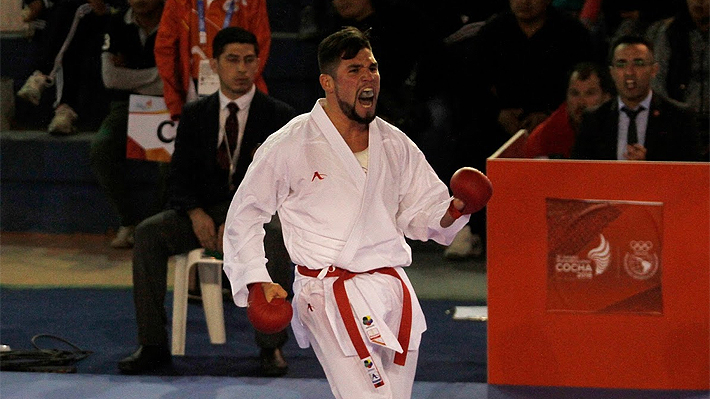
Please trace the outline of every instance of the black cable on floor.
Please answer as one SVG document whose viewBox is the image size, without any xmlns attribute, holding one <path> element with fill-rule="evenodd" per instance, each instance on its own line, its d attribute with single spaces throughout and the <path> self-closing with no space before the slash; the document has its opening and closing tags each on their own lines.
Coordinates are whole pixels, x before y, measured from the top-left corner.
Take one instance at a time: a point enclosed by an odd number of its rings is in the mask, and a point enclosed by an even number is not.
<svg viewBox="0 0 710 399">
<path fill-rule="evenodd" d="M 39 334 L 32 337 L 31 343 L 37 350 L 13 350 L 4 352 L 0 352 L 0 370 L 5 371 L 51 372 L 60 373 L 77 373 L 75 363 L 86 358 L 94 352 L 84 350 L 63 338 L 48 334 Z M 71 351 L 56 349 L 48 349 L 39 347 L 36 341 L 41 338 L 50 338 L 61 342 L 75 349 Z"/>
</svg>

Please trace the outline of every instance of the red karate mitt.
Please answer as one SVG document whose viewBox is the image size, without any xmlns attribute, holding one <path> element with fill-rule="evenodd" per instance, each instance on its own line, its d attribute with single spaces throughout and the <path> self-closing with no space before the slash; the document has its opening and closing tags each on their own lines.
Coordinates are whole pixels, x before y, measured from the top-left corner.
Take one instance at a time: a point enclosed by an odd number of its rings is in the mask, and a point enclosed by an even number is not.
<svg viewBox="0 0 710 399">
<path fill-rule="evenodd" d="M 271 334 L 281 331 L 288 326 L 292 318 L 293 312 L 290 302 L 282 298 L 273 298 L 271 302 L 267 302 L 263 289 L 260 283 L 250 285 L 249 292 L 247 310 L 247 315 L 254 328 L 262 333 Z"/>
<path fill-rule="evenodd" d="M 491 182 L 483 173 L 476 169 L 469 167 L 464 167 L 457 170 L 450 179 L 450 187 L 454 197 L 461 200 L 465 203 L 464 210 L 458 211 L 453 205 L 453 200 L 448 209 L 452 215 L 457 218 L 464 214 L 470 214 L 478 211 L 485 207 L 492 195 L 493 188 Z"/>
</svg>

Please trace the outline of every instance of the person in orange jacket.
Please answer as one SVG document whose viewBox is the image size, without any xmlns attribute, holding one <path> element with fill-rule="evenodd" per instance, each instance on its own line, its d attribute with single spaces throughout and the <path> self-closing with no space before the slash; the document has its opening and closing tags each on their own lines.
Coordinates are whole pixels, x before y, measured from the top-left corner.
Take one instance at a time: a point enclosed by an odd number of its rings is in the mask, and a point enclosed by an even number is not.
<svg viewBox="0 0 710 399">
<path fill-rule="evenodd" d="M 217 32 L 228 26 L 238 26 L 255 34 L 258 42 L 260 63 L 255 82 L 257 89 L 267 94 L 267 87 L 262 75 L 269 54 L 271 42 L 271 32 L 267 13 L 266 0 L 167 0 L 158 31 L 154 50 L 157 67 L 164 84 L 164 99 L 173 120 L 178 120 L 184 104 L 195 99 L 200 95 L 209 95 L 218 88 L 218 81 L 215 74 L 209 69 L 209 60 L 212 56 L 211 43 Z"/>
</svg>

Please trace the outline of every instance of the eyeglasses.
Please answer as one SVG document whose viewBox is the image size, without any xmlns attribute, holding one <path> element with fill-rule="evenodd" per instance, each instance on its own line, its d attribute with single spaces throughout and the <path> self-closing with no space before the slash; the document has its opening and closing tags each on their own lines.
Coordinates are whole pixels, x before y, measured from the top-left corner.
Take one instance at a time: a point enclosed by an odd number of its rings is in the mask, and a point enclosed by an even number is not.
<svg viewBox="0 0 710 399">
<path fill-rule="evenodd" d="M 651 61 L 640 59 L 635 59 L 630 62 L 626 60 L 618 60 L 613 62 L 612 65 L 615 68 L 621 69 L 625 68 L 630 65 L 632 65 L 635 67 L 645 67 L 653 65 L 656 61 Z"/>
</svg>

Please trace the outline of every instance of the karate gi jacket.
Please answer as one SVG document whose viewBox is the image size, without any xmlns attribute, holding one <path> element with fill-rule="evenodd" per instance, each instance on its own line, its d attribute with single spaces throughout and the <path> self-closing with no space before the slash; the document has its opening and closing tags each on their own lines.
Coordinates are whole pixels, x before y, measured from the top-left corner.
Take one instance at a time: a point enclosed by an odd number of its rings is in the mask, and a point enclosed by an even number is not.
<svg viewBox="0 0 710 399">
<path fill-rule="evenodd" d="M 427 330 L 424 317 L 411 284 L 402 268 L 411 264 L 412 256 L 404 237 L 425 241 L 431 239 L 445 245 L 450 244 L 456 234 L 469 220 L 467 215 L 461 217 L 446 229 L 439 224 L 451 201 L 447 187 L 437 176 L 415 144 L 397 128 L 377 117 L 369 126 L 369 162 L 366 174 L 318 101 L 311 112 L 297 117 L 267 139 L 257 151 L 243 181 L 233 199 L 227 217 L 224 239 L 224 269 L 231 282 L 234 301 L 239 306 L 247 306 L 248 283 L 271 281 L 265 266 L 263 225 L 278 210 L 286 247 L 294 263 L 313 269 L 325 269 L 332 265 L 357 273 L 384 267 L 394 267 L 411 291 L 413 314 L 410 349 L 418 348 L 422 331 Z M 357 315 L 364 306 L 377 322 L 387 310 L 385 302 L 362 281 L 369 278 L 386 278 L 380 275 L 368 275 L 346 281 L 346 289 Z M 333 277 L 326 289 L 326 310 L 331 325 L 345 354 L 356 355 L 339 315 L 332 290 Z M 292 328 L 300 346 L 305 348 L 310 345 L 295 308 Z M 388 348 L 401 349 L 393 333 L 380 322 Z M 302 282 L 308 278 L 296 273 L 294 292 L 296 304 Z"/>
</svg>

